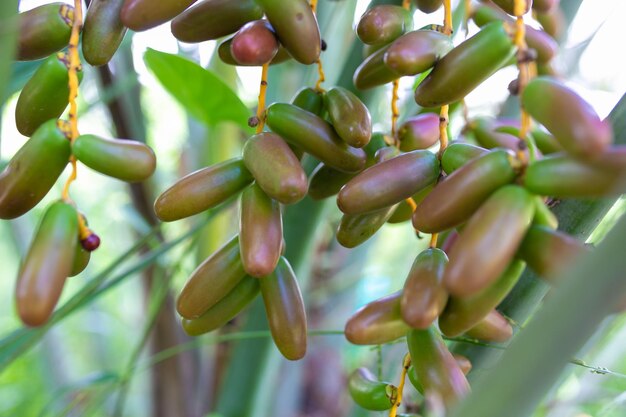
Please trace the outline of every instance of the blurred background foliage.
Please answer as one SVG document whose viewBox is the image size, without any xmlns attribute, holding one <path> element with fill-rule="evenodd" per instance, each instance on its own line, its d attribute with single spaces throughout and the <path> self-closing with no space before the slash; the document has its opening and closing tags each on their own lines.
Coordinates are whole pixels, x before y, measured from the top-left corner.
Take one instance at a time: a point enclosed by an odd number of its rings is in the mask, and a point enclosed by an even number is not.
<svg viewBox="0 0 626 417">
<path fill-rule="evenodd" d="M 387 225 L 372 239 L 353 251 L 340 247 L 333 237 L 340 215 L 332 199 L 318 203 L 307 199 L 287 209 L 284 220 L 288 254 L 303 289 L 311 333 L 307 358 L 294 364 L 280 357 L 269 336 L 260 301 L 222 330 L 193 340 L 182 333 L 173 307 L 176 294 L 194 267 L 237 231 L 237 206 L 232 202 L 191 220 L 158 225 L 151 208 L 156 195 L 184 174 L 239 154 L 243 141 L 250 132 L 245 122 L 254 109 L 260 73 L 257 69 L 227 67 L 215 58 L 215 42 L 193 45 L 177 43 L 165 25 L 143 33 L 128 33 L 121 49 L 107 68 L 87 68 L 79 99 L 81 132 L 146 141 L 156 152 L 159 163 L 156 175 L 146 183 L 129 186 L 82 168 L 72 195 L 103 242 L 86 271 L 69 281 L 51 325 L 35 330 L 22 328 L 15 314 L 12 298 L 18 266 L 44 207 L 60 194 L 61 182 L 35 210 L 17 220 L 0 222 L 0 416 L 38 417 L 59 416 L 149 416 L 188 417 L 301 416 L 320 417 L 377 415 L 355 407 L 345 391 L 346 374 L 358 366 L 366 366 L 395 382 L 406 347 L 401 342 L 376 348 L 350 346 L 340 333 L 347 318 L 362 304 L 401 288 L 414 257 L 427 242 L 416 239 L 409 224 Z M 565 0 L 561 1 L 569 26 L 556 66 L 576 90 L 606 117 L 626 90 L 626 57 L 617 50 L 624 33 L 620 16 L 626 15 L 625 2 Z M 617 417 L 626 415 L 626 317 L 622 314 L 605 321 L 579 354 L 580 364 L 570 364 L 534 414 L 538 417 Z M 353 24 L 371 2 L 352 0 L 320 0 L 318 19 L 329 50 L 323 53 L 328 86 L 339 85 L 352 89 L 352 73 L 363 57 L 362 46 L 355 39 Z M 40 62 L 8 64 L 12 46 L 11 18 L 18 2 L 4 0 L 0 6 L 0 86 L 6 85 L 0 140 L 0 161 L 7 161 L 26 140 L 17 133 L 13 120 L 17 94 Z M 624 213 L 623 202 L 605 201 L 590 208 L 575 201 L 561 209 L 566 228 L 574 234 L 598 243 Z M 317 69 L 287 62 L 270 69 L 268 101 L 288 101 L 301 86 L 314 84 Z M 507 96 L 506 86 L 516 70 L 506 67 L 468 97 L 470 116 L 498 113 Z M 521 326 L 547 289 L 533 277 L 525 277 L 525 290 L 513 294 L 507 305 Z M 376 130 L 389 130 L 389 88 L 379 88 L 361 95 L 371 109 Z M 496 347 L 460 346 L 476 359 L 475 376 L 489 370 Z M 415 113 L 410 80 L 402 80 L 402 118 Z M 607 213 L 596 229 L 597 221 L 567 222 L 567 212 L 591 218 L 591 213 Z M 416 27 L 443 20 L 441 11 L 430 16 L 416 15 Z M 21 0 L 20 10 L 29 9 L 46 1 Z M 623 115 L 621 121 L 617 142 L 626 141 Z M 457 28 L 463 14 L 461 1 L 455 15 Z M 462 122 L 453 120 L 452 131 L 457 136 Z M 463 29 L 456 30 L 456 43 L 465 37 Z M 404 405 L 417 401 L 416 394 L 410 393 Z M 537 379 L 543 378 L 542 369 L 535 369 Z"/>
</svg>

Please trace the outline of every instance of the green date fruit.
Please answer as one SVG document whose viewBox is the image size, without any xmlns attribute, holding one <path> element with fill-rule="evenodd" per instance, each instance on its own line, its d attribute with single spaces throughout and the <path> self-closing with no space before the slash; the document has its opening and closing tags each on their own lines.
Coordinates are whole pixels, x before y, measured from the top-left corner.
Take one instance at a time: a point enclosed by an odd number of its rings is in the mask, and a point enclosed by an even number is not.
<svg viewBox="0 0 626 417">
<path fill-rule="evenodd" d="M 449 52 L 454 48 L 450 37 L 440 32 L 432 30 L 418 30 L 406 34 L 395 40 L 386 50 L 384 57 L 384 62 L 386 66 L 396 73 L 403 75 L 416 75 L 424 72 L 432 67 Z"/>
<path fill-rule="evenodd" d="M 100 173 L 128 182 L 137 182 L 146 180 L 153 174 L 156 168 L 156 158 L 152 149 L 143 143 L 136 141 L 104 138 L 94 135 L 80 135 L 72 145 L 72 152 L 80 162 Z"/>
<path fill-rule="evenodd" d="M 54 185 L 68 163 L 71 152 L 69 138 L 65 135 L 69 127 L 67 122 L 51 120 L 42 125 L 14 156 L 0 175 L 0 219 L 11 219 L 21 216 L 30 210 L 40 202 Z"/>
<path fill-rule="evenodd" d="M 15 293 L 17 310 L 21 320 L 28 326 L 41 326 L 48 321 L 60 297 L 65 281 L 70 274 L 73 266 L 78 233 L 78 215 L 74 206 L 62 201 L 58 201 L 49 206 L 44 214 L 27 254 L 19 270 Z"/>
<path fill-rule="evenodd" d="M 404 152 L 409 152 L 415 150 L 421 150 L 426 149 L 434 145 L 438 142 L 440 134 L 439 125 L 439 115 L 432 113 L 425 113 L 409 118 L 398 127 L 397 137 L 400 143 L 400 150 Z"/>
<path fill-rule="evenodd" d="M 125 26 L 137 32 L 144 31 L 157 26 L 170 20 L 180 14 L 189 6 L 197 0 L 159 0 L 158 4 L 150 0 L 125 0 L 120 15 L 122 21 Z"/>
<path fill-rule="evenodd" d="M 37 7 L 19 14 L 19 25 L 17 54 L 16 59 L 21 61 L 30 60 L 35 60 L 44 58 L 66 47 L 69 43 L 74 17 L 74 7 L 64 3 L 56 2 Z"/>
<path fill-rule="evenodd" d="M 366 11 L 361 17 L 357 26 L 356 31 L 358 37 L 363 43 L 371 45 L 382 45 L 390 43 L 413 28 L 413 17 L 409 11 L 400 6 L 392 5 L 377 5 Z"/>
<path fill-rule="evenodd" d="M 356 404 L 368 410 L 377 411 L 382 411 L 390 409 L 394 405 L 397 400 L 398 392 L 398 388 L 390 383 L 378 381 L 374 375 L 366 368 L 358 368 L 348 377 L 348 389 L 351 397 Z"/>
<path fill-rule="evenodd" d="M 85 60 L 92 66 L 99 66 L 107 64 L 112 58 L 119 47 L 127 30 L 121 21 L 120 14 L 125 0 L 92 0 L 88 8 L 82 33 L 82 49 Z"/>
<path fill-rule="evenodd" d="M 347 321 L 344 332 L 347 340 L 351 343 L 358 345 L 375 345 L 388 343 L 404 336 L 410 328 L 402 319 L 400 306 L 401 292 L 398 292 L 376 300 L 366 305 L 359 310 Z"/>
<path fill-rule="evenodd" d="M 503 343 L 504 342 L 509 341 L 513 334 L 513 328 L 507 319 L 500 313 L 494 309 L 476 325 L 465 332 L 465 336 L 487 342 Z"/>
<path fill-rule="evenodd" d="M 341 87 L 334 87 L 326 92 L 324 99 L 325 108 L 327 109 L 330 120 L 335 130 L 341 139 L 351 146 L 358 148 L 362 148 L 368 144 L 372 135 L 372 123 L 370 114 L 367 108 L 356 95 Z"/>
</svg>

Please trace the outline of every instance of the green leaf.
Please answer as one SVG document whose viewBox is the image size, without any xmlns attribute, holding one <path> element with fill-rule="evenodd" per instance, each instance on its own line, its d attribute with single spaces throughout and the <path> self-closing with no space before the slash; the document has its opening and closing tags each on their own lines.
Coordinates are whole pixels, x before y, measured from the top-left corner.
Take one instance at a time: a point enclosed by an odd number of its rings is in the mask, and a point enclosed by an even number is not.
<svg viewBox="0 0 626 417">
<path fill-rule="evenodd" d="M 197 64 L 182 57 L 154 50 L 148 49 L 144 57 L 145 63 L 167 91 L 195 118 L 208 126 L 214 126 L 223 121 L 232 121 L 248 131 L 247 121 L 251 113 L 233 90 L 212 72 L 203 68 Z"/>
</svg>

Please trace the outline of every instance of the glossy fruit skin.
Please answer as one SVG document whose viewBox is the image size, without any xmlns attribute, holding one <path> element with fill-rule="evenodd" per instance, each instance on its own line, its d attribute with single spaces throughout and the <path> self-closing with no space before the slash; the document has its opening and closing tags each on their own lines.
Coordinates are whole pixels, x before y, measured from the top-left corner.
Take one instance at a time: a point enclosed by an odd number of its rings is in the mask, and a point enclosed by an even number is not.
<svg viewBox="0 0 626 417">
<path fill-rule="evenodd" d="M 120 16 L 124 0 L 93 0 L 90 4 L 88 8 L 82 33 L 82 49 L 85 60 L 92 66 L 99 66 L 107 64 L 111 59 L 119 47 L 123 39 L 127 29 L 122 22 Z"/>
<path fill-rule="evenodd" d="M 72 152 L 80 162 L 100 173 L 128 182 L 137 182 L 146 180 L 153 174 L 156 168 L 156 157 L 152 149 L 143 143 L 136 141 L 104 138 L 94 135 L 80 135 L 72 145 Z"/>
<path fill-rule="evenodd" d="M 507 13 L 515 17 L 515 0 L 492 0 L 494 4 L 498 6 Z M 525 15 L 529 11 L 533 4 L 533 0 L 527 0 L 523 12 Z"/>
<path fill-rule="evenodd" d="M 334 87 L 326 92 L 324 96 L 324 102 L 331 122 L 339 137 L 351 146 L 361 148 L 368 144 L 372 135 L 372 123 L 369 110 L 357 96 L 348 90 L 341 87 Z"/>
<path fill-rule="evenodd" d="M 455 337 L 471 329 L 483 320 L 503 300 L 518 281 L 525 267 L 524 261 L 514 260 L 503 274 L 490 286 L 476 295 L 465 298 L 461 298 L 451 297 L 448 302 L 444 311 L 439 318 L 439 326 L 444 335 L 451 337 Z"/>
<path fill-rule="evenodd" d="M 415 100 L 421 107 L 437 107 L 460 100 L 468 94 L 505 64 L 514 54 L 515 48 L 502 22 L 494 22 L 487 25 L 478 33 L 450 51 L 447 55 L 440 60 L 432 71 L 415 90 Z M 475 60 L 476 56 L 481 56 L 480 61 Z"/>
<path fill-rule="evenodd" d="M 540 276 L 552 282 L 570 267 L 577 259 L 590 253 L 590 249 L 582 242 L 571 236 L 544 226 L 532 226 L 528 231 L 517 252 L 517 257 L 527 262 L 528 266 Z"/>
<path fill-rule="evenodd" d="M 453 356 L 449 351 L 443 339 L 433 325 L 426 329 L 412 329 L 407 335 L 407 343 L 414 371 L 426 394 L 433 392 L 439 395 L 444 404 L 448 409 L 463 398 L 469 391 L 469 385 L 462 371 Z"/>
<path fill-rule="evenodd" d="M 560 198 L 590 198 L 621 194 L 622 190 L 617 188 L 620 184 L 619 172 L 609 168 L 589 165 L 562 154 L 555 154 L 530 163 L 526 170 L 523 180 L 524 187 L 535 194 Z"/>
<path fill-rule="evenodd" d="M 196 43 L 220 38 L 231 34 L 237 31 L 245 24 L 263 17 L 263 12 L 260 6 L 253 0 L 241 0 L 237 1 L 227 0 L 204 0 L 185 11 L 172 20 L 171 27 L 172 34 L 180 41 L 188 43 Z"/>
<path fill-rule="evenodd" d="M 311 64 L 317 61 L 320 55 L 321 49 L 321 39 L 318 24 L 309 4 L 306 0 L 292 0 L 288 2 L 281 0 L 256 0 L 264 12 L 268 20 L 274 28 L 280 42 L 289 52 L 292 57 L 297 61 L 303 64 Z"/>
<path fill-rule="evenodd" d="M 535 210 L 534 197 L 523 188 L 515 185 L 508 185 L 494 192 L 488 199 L 469 220 L 449 254 L 450 261 L 444 275 L 445 288 L 454 296 L 464 298 L 472 296 L 487 288 L 501 276 L 513 258 L 532 221 Z"/>
<path fill-rule="evenodd" d="M 286 141 L 319 159 L 327 165 L 343 172 L 359 172 L 365 167 L 366 155 L 363 149 L 355 148 L 349 146 L 339 138 L 330 124 L 316 115 L 291 104 L 281 103 L 275 103 L 268 107 L 266 114 L 266 123 L 273 131 Z"/>
<path fill-rule="evenodd" d="M 218 50 L 218 55 L 221 60 L 226 64 L 236 66 L 258 66 L 255 64 L 250 64 L 240 63 L 236 61 L 232 54 L 231 47 L 234 36 L 220 43 Z M 276 65 L 282 63 L 291 59 L 291 57 L 288 53 L 284 47 L 280 46 L 274 58 L 270 61 L 269 65 Z"/>
<path fill-rule="evenodd" d="M 451 143 L 444 151 L 441 158 L 441 163 L 443 171 L 448 175 L 475 159 L 488 153 L 487 149 L 467 143 Z"/>
<path fill-rule="evenodd" d="M 49 206 L 46 210 L 26 256 L 19 270 L 16 287 L 16 304 L 18 313 L 22 322 L 29 326 L 40 326 L 48 321 L 60 297 L 66 278 L 70 275 L 73 265 L 78 232 L 78 220 L 77 213 L 74 207 L 62 201 L 58 201 Z"/>
<path fill-rule="evenodd" d="M 426 233 L 437 233 L 459 225 L 468 219 L 495 190 L 513 181 L 517 175 L 513 165 L 513 157 L 508 151 L 496 150 L 474 159 L 455 171 L 436 186 L 434 190 L 418 205 L 413 216 L 413 224 L 416 229 Z"/>
<path fill-rule="evenodd" d="M 230 292 L 198 318 L 192 319 L 182 318 L 182 326 L 185 332 L 191 336 L 196 336 L 210 332 L 224 326 L 256 298 L 260 291 L 260 287 L 259 280 L 249 276 L 245 276 Z"/>
<path fill-rule="evenodd" d="M 282 231 L 282 216 L 279 203 L 271 199 L 258 185 L 254 184 L 242 192 L 241 198 L 240 223 L 240 250 L 243 267 L 246 273 L 254 277 L 261 277 L 269 274 L 275 269 L 281 254 L 283 236 Z"/>
<path fill-rule="evenodd" d="M 436 181 L 440 173 L 439 161 L 432 152 L 419 150 L 403 154 L 370 167 L 351 180 L 343 187 L 338 196 L 337 203 L 341 211 L 347 214 L 365 213 L 391 206 L 400 202 L 428 186 Z"/>
<path fill-rule="evenodd" d="M 395 40 L 386 51 L 384 55 L 384 61 L 385 65 L 395 72 L 402 75 L 417 75 L 431 68 L 442 58 L 454 48 L 450 37 L 442 33 L 431 30 L 418 30 L 406 34 Z"/>
<path fill-rule="evenodd" d="M 77 242 L 76 249 L 72 269 L 68 277 L 72 277 L 77 275 L 84 271 L 88 265 L 90 258 L 91 253 L 87 251 Z"/>
<path fill-rule="evenodd" d="M 382 45 L 390 43 L 413 28 L 413 19 L 411 13 L 400 6 L 392 5 L 377 5 L 366 11 L 361 17 L 357 26 L 356 31 L 358 37 L 363 43 L 371 45 Z"/>
<path fill-rule="evenodd" d="M 554 38 L 554 39 L 561 40 L 567 28 L 566 22 L 563 11 L 559 7 L 555 7 L 554 9 L 546 13 L 542 12 L 537 13 L 536 18 L 541 25 L 544 31 Z"/>
<path fill-rule="evenodd" d="M 163 221 L 173 221 L 185 218 L 202 212 L 218 205 L 242 190 L 255 179 L 245 166 L 242 159 L 236 158 L 194 172 L 182 178 L 160 195 L 157 199 L 154 206 L 157 217 Z"/>
<path fill-rule="evenodd" d="M 522 95 L 522 104 L 533 118 L 545 126 L 567 152 L 579 158 L 588 160 L 598 156 L 604 152 L 613 139 L 613 132 L 609 123 L 600 119 L 594 109 L 576 93 L 554 78 L 548 77 L 537 77 L 529 82 Z"/>
<path fill-rule="evenodd" d="M 429 248 L 419 254 L 413 264 L 404 285 L 401 301 L 401 310 L 403 319 L 411 328 L 425 329 L 430 326 L 443 310 L 448 298 L 448 294 L 443 285 L 442 281 L 445 268 L 448 262 L 448 257 L 442 250 L 435 248 Z"/>
<path fill-rule="evenodd" d="M 257 20 L 245 24 L 234 36 L 231 43 L 231 54 L 236 62 L 241 65 L 254 66 L 261 66 L 272 61 L 277 53 L 280 46 L 272 27 L 266 20 Z"/>
<path fill-rule="evenodd" d="M 247 140 L 243 148 L 243 161 L 256 180 L 260 188 L 272 198 L 284 204 L 293 204 L 303 199 L 308 190 L 308 180 L 299 160 L 283 139 L 275 133 L 265 132 L 253 136 Z"/>
<path fill-rule="evenodd" d="M 366 368 L 361 367 L 352 372 L 348 379 L 348 389 L 351 397 L 356 404 L 368 410 L 377 411 L 382 411 L 390 409 L 397 400 L 398 390 L 394 385 L 384 382 L 378 381 L 374 375 Z"/>
<path fill-rule="evenodd" d="M 283 356 L 289 360 L 297 360 L 305 356 L 307 345 L 307 326 L 305 309 L 300 290 L 294 272 L 286 259 L 281 257 L 275 271 L 270 275 L 264 277 L 259 280 L 270 330 L 275 344 Z"/>
<path fill-rule="evenodd" d="M 384 344 L 392 341 L 404 336 L 410 328 L 403 321 L 401 315 L 400 304 L 401 292 L 397 292 L 374 301 L 366 305 L 353 314 L 347 322 L 345 328 L 345 335 L 347 340 L 351 343 L 358 345 L 371 345 Z"/>
<path fill-rule="evenodd" d="M 402 76 L 394 71 L 385 64 L 384 59 L 386 53 L 389 47 L 387 46 L 380 49 L 367 57 L 355 71 L 353 78 L 353 82 L 356 88 L 360 90 L 363 90 L 386 84 L 395 80 Z"/>
<path fill-rule="evenodd" d="M 491 149 L 499 147 L 508 149 L 517 150 L 520 140 L 516 135 L 506 132 L 498 131 L 498 128 L 509 123 L 509 121 L 484 118 L 479 118 L 472 121 L 469 125 L 470 131 L 479 145 L 487 149 Z"/>
<path fill-rule="evenodd" d="M 204 261 L 194 270 L 178 296 L 177 303 L 177 311 L 183 317 L 189 319 L 198 318 L 215 305 L 236 287 L 246 274 L 241 261 L 238 236 L 235 236 Z"/>
<path fill-rule="evenodd" d="M 537 62 L 541 64 L 547 63 L 555 56 L 558 51 L 558 44 L 552 36 L 545 32 L 534 28 L 525 24 L 526 35 L 525 33 L 525 40 L 529 48 L 535 50 L 537 54 Z M 480 27 L 494 21 L 501 21 L 514 23 L 514 19 L 505 13 L 500 9 L 496 7 L 488 5 L 482 5 L 477 7 L 472 16 L 473 21 Z"/>
<path fill-rule="evenodd" d="M 503 343 L 504 342 L 509 341 L 513 334 L 513 329 L 511 325 L 504 316 L 494 309 L 476 325 L 467 331 L 465 332 L 465 336 L 487 342 Z"/>
<path fill-rule="evenodd" d="M 4 170 L 0 174 L 0 219 L 11 219 L 21 216 L 37 205 L 47 194 L 63 171 L 68 162 L 70 155 L 70 142 L 66 135 L 57 126 L 57 120 L 50 120 L 42 125 L 14 156 Z"/>
<path fill-rule="evenodd" d="M 544 155 L 548 155 L 553 153 L 562 152 L 563 150 L 562 146 L 558 142 L 553 135 L 538 129 L 535 129 L 530 133 L 534 140 L 537 147 Z"/>
<path fill-rule="evenodd" d="M 440 133 L 439 128 L 439 115 L 432 113 L 425 113 L 409 118 L 398 127 L 397 137 L 400 142 L 400 150 L 404 152 L 409 152 L 415 150 L 421 150 L 426 149 L 434 145 L 438 142 Z"/>
<path fill-rule="evenodd" d="M 64 53 L 59 53 L 49 56 L 37 70 L 23 88 L 19 96 L 15 113 L 17 130 L 23 135 L 30 137 L 41 125 L 51 119 L 58 119 L 68 105 L 69 99 L 68 74 L 69 56 Z M 82 79 L 82 69 L 78 73 L 79 83 Z"/>
<path fill-rule="evenodd" d="M 459 367 L 465 376 L 472 370 L 472 365 L 468 358 L 462 355 L 454 353 L 453 356 Z M 407 371 L 407 375 L 411 383 L 417 390 L 420 394 L 424 395 L 424 389 L 416 374 L 413 366 L 411 365 Z M 397 414 L 398 417 L 402 416 L 402 414 Z"/>
<path fill-rule="evenodd" d="M 315 200 L 321 200 L 336 195 L 346 183 L 358 174 L 352 173 L 345 173 L 329 167 L 322 163 L 311 173 L 310 178 L 308 195 Z M 364 148 L 367 157 L 366 164 L 367 167 L 374 165 L 377 162 L 376 157 L 378 150 L 386 148 L 392 149 L 385 144 L 384 135 L 378 133 L 374 133 L 371 140 Z"/>
<path fill-rule="evenodd" d="M 17 54 L 16 59 L 20 61 L 33 60 L 44 58 L 62 49 L 68 45 L 73 24 L 74 12 L 74 8 L 68 4 L 56 2 L 37 7 L 19 14 L 19 25 Z"/>
<path fill-rule="evenodd" d="M 395 210 L 397 206 L 391 206 L 378 210 L 362 214 L 344 214 L 342 218 L 336 234 L 337 240 L 341 245 L 347 248 L 353 248 L 365 242 L 379 230 L 391 216 Z"/>
<path fill-rule="evenodd" d="M 181 13 L 189 6 L 197 0 L 160 0 L 157 5 L 151 0 L 125 0 L 120 15 L 122 21 L 125 26 L 137 32 L 144 31 L 157 26 L 170 20 Z"/>
<path fill-rule="evenodd" d="M 310 112 L 316 115 L 321 117 L 325 109 L 323 94 L 313 88 L 309 87 L 304 87 L 297 92 L 290 103 L 300 108 Z"/>
</svg>

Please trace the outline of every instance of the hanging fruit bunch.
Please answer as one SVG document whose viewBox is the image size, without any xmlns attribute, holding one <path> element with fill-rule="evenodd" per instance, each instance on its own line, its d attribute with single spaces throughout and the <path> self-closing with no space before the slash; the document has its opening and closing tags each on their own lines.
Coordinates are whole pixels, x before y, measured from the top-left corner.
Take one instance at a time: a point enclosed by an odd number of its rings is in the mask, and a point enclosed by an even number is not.
<svg viewBox="0 0 626 417">
<path fill-rule="evenodd" d="M 358 345 L 379 345 L 406 337 L 407 349 L 398 386 L 383 381 L 363 367 L 350 375 L 348 389 L 358 406 L 397 415 L 407 376 L 430 410 L 447 410 L 468 393 L 469 359 L 450 352 L 445 340 L 461 335 L 487 342 L 505 342 L 514 334 L 511 324 L 497 309 L 527 266 L 552 284 L 570 261 L 590 251 L 583 243 L 557 230 L 558 223 L 548 205 L 562 198 L 593 198 L 621 193 L 616 187 L 626 167 L 626 151 L 612 144 L 612 129 L 586 102 L 556 77 L 552 65 L 561 31 L 557 0 L 500 0 L 462 3 L 467 15 L 481 30 L 456 45 L 453 39 L 451 0 L 415 0 L 371 7 L 361 18 L 355 31 L 369 53 L 354 74 L 354 87 L 363 90 L 392 83 L 390 131 L 373 133 L 370 112 L 358 96 L 341 86 L 325 90 L 321 53 L 325 48 L 316 19 L 317 1 L 295 0 L 162 0 L 156 8 L 152 0 L 93 0 L 83 25 L 81 1 L 73 7 L 56 2 L 20 14 L 19 60 L 47 58 L 21 92 L 15 111 L 18 131 L 30 138 L 0 175 L 0 219 L 23 216 L 44 198 L 70 162 L 72 170 L 59 201 L 48 206 L 19 273 L 16 296 L 19 315 L 27 325 L 40 325 L 49 320 L 67 277 L 81 272 L 99 241 L 69 195 L 79 161 L 98 172 L 126 181 L 142 181 L 151 176 L 156 166 L 153 152 L 142 143 L 79 134 L 76 101 L 82 70 L 78 52 L 80 30 L 86 63 L 96 66 L 109 62 L 128 28 L 140 32 L 171 20 L 171 31 L 179 41 L 194 43 L 225 38 L 218 47 L 218 55 L 226 64 L 262 67 L 258 108 L 248 125 L 257 129 L 243 147 L 242 156 L 192 172 L 164 191 L 153 204 L 157 217 L 166 223 L 187 218 L 239 197 L 239 232 L 197 267 L 178 296 L 177 307 L 186 333 L 196 336 L 222 327 L 261 294 L 274 343 L 286 359 L 297 360 L 306 355 L 307 321 L 301 292 L 294 271 L 284 256 L 282 213 L 284 206 L 297 203 L 307 195 L 317 200 L 335 197 L 343 216 L 337 231 L 338 243 L 353 248 L 371 238 L 385 223 L 410 222 L 417 235 L 431 234 L 429 247 L 417 255 L 402 289 L 365 306 L 351 317 L 344 328 L 347 340 Z M 467 114 L 464 98 L 503 67 L 517 65 L 520 74 L 507 88 L 520 101 L 520 119 L 465 118 L 464 139 L 449 141 L 449 119 L 458 109 Z M 319 67 L 317 84 L 302 88 L 289 103 L 265 104 L 269 66 L 288 60 Z M 399 124 L 399 78 L 417 77 L 414 100 L 422 109 Z M 433 13 L 443 7 L 445 22 L 413 30 L 413 13 Z M 304 153 L 319 163 L 309 176 L 301 164 Z M 532 10 L 543 31 L 526 25 L 526 17 Z M 69 103 L 69 121 L 59 120 Z"/>
<path fill-rule="evenodd" d="M 432 234 L 430 247 L 417 255 L 402 290 L 368 304 L 350 318 L 344 330 L 348 341 L 361 345 L 380 345 L 406 336 L 409 354 L 404 358 L 399 386 L 380 381 L 363 367 L 349 377 L 350 393 L 357 404 L 369 410 L 390 410 L 390 417 L 397 414 L 406 375 L 425 400 L 427 411 L 448 410 L 469 392 L 469 385 L 464 375 L 472 368 L 467 358 L 452 355 L 444 341 L 461 335 L 484 342 L 505 342 L 514 334 L 510 323 L 496 308 L 512 289 L 527 266 L 551 284 L 574 259 L 590 251 L 583 243 L 557 230 L 558 222 L 548 205 L 562 198 L 593 198 L 620 194 L 619 180 L 625 169 L 624 149 L 612 145 L 613 135 L 611 125 L 600 119 L 591 106 L 555 76 L 550 62 L 558 50 L 558 1 L 484 1 L 474 5 L 465 1 L 466 13 L 481 30 L 453 48 L 451 40 L 451 3 L 447 1 L 414 1 L 419 11 L 429 13 L 444 5 L 444 26 L 432 25 L 413 32 L 406 15 L 412 13 L 411 4 L 374 6 L 363 15 L 356 29 L 360 39 L 374 49 L 353 76 L 357 88 L 364 89 L 393 82 L 391 141 L 395 148 L 379 150 L 379 163 L 348 179 L 337 195 L 337 205 L 344 214 L 337 236 L 340 243 L 350 248 L 361 243 L 392 217 L 397 222 L 411 219 L 415 232 Z M 519 96 L 521 119 L 466 119 L 465 138 L 448 144 L 447 126 L 450 108 L 464 108 L 464 97 L 503 67 L 516 63 L 520 74 L 508 87 L 512 95 Z M 415 90 L 414 99 L 423 110 L 395 129 L 397 77 L 423 74 Z M 544 31 L 525 25 L 525 17 L 532 10 Z M 436 154 L 427 149 L 439 142 Z"/>
<path fill-rule="evenodd" d="M 62 3 L 47 4 L 19 14 L 18 60 L 45 59 L 20 93 L 16 107 L 15 120 L 18 131 L 29 138 L 0 174 L 0 219 L 12 219 L 24 215 L 36 206 L 51 190 L 69 163 L 71 170 L 60 199 L 47 207 L 19 270 L 15 295 L 17 310 L 22 321 L 28 326 L 41 326 L 49 320 L 62 292 L 66 278 L 80 273 L 88 264 L 91 252 L 100 246 L 100 238 L 89 229 L 85 215 L 79 212 L 70 195 L 71 184 L 77 179 L 77 161 L 94 170 L 111 177 L 130 182 L 143 181 L 151 176 L 156 166 L 155 154 L 144 143 L 128 140 L 110 139 L 88 134 L 80 134 L 78 130 L 77 105 L 78 88 L 83 76 L 83 70 L 78 51 L 80 34 L 82 29 L 82 48 L 86 61 L 93 65 L 101 65 L 108 62 L 118 47 L 126 29 L 119 21 L 119 12 L 122 2 L 94 0 L 89 8 L 83 30 L 82 3 L 76 0 L 75 7 Z M 69 105 L 68 121 L 59 119 Z"/>
</svg>

